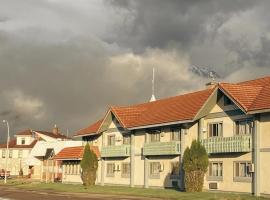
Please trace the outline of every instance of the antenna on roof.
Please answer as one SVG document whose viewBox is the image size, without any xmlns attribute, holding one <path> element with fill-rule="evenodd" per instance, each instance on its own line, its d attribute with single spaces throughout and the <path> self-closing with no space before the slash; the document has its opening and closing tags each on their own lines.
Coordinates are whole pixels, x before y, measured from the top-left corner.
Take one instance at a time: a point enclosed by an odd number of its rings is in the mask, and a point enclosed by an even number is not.
<svg viewBox="0 0 270 200">
<path fill-rule="evenodd" d="M 156 101 L 155 94 L 154 96 L 155 90 L 155 86 L 154 88 L 155 84 L 155 69 L 153 66 L 153 72 L 152 76 L 153 74 L 152 79 L 152 95 L 150 101 L 151 102 Z"/>
<path fill-rule="evenodd" d="M 69 137 L 69 129 L 67 128 L 66 132 L 66 136 Z"/>
</svg>

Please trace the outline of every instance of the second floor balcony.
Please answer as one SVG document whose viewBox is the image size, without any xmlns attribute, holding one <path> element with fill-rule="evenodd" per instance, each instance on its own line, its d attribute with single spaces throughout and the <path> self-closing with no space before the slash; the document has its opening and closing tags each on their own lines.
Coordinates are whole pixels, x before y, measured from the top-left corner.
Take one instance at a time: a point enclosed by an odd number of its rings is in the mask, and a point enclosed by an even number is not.
<svg viewBox="0 0 270 200">
<path fill-rule="evenodd" d="M 223 137 L 213 137 L 205 139 L 204 139 L 201 141 L 204 146 L 206 149 L 207 153 L 211 154 L 216 153 L 228 153 L 247 152 L 251 152 L 252 150 L 252 136 L 250 135 L 239 135 L 241 136 Z"/>
<path fill-rule="evenodd" d="M 101 149 L 101 157 L 129 157 L 130 155 L 130 145 L 113 145 L 111 146 L 103 146 Z"/>
<path fill-rule="evenodd" d="M 181 150 L 180 147 L 180 141 L 172 141 L 170 142 L 153 142 L 144 144 L 143 153 L 143 155 L 147 156 L 152 155 L 179 155 Z"/>
</svg>

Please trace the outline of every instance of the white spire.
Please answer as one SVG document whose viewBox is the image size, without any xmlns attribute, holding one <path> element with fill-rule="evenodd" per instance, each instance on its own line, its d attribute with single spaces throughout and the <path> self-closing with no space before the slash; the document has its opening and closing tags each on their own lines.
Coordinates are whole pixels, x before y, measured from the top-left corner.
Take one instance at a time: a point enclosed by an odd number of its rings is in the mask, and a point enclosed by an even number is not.
<svg viewBox="0 0 270 200">
<path fill-rule="evenodd" d="M 152 95 L 150 101 L 151 102 L 156 101 L 155 94 L 154 96 L 155 89 L 154 85 L 155 87 L 155 69 L 153 66 L 153 71 L 152 84 Z"/>
</svg>

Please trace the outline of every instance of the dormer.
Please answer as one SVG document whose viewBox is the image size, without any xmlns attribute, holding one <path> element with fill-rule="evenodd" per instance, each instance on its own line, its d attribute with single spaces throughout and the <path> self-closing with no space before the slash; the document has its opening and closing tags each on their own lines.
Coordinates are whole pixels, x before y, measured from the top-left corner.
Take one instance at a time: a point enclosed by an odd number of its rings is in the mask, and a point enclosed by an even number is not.
<svg viewBox="0 0 270 200">
<path fill-rule="evenodd" d="M 35 138 L 34 138 L 31 130 L 29 129 L 27 130 L 25 130 L 16 134 L 15 137 L 16 135 L 16 144 L 19 145 L 29 145 L 33 142 Z"/>
</svg>

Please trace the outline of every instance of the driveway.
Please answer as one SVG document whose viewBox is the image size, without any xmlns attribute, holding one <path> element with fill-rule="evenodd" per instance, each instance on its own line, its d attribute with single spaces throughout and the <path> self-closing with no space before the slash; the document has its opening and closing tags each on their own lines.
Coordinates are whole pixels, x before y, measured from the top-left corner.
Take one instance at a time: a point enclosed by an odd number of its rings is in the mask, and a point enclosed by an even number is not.
<svg viewBox="0 0 270 200">
<path fill-rule="evenodd" d="M 0 200 L 41 200 L 39 199 L 46 200 L 66 200 L 70 199 L 75 200 L 73 199 L 80 200 L 111 200 L 140 200 L 138 199 L 147 200 L 158 200 L 153 198 L 135 197 L 126 196 L 108 195 L 95 194 L 77 193 L 64 193 L 46 190 L 43 191 L 39 190 L 30 190 L 22 189 L 14 187 L 6 186 L 0 186 Z"/>
</svg>

